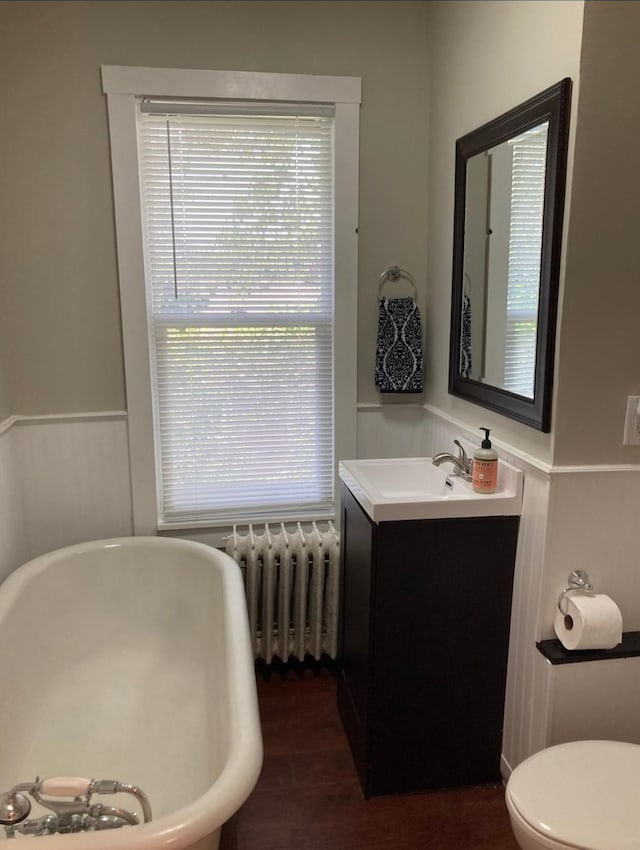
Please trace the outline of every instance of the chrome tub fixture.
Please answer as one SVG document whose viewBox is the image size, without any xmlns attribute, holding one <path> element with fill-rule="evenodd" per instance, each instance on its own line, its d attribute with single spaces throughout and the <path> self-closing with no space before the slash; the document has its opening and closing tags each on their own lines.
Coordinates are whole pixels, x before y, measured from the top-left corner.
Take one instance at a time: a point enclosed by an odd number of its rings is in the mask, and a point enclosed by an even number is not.
<svg viewBox="0 0 640 850">
<path fill-rule="evenodd" d="M 141 822 L 137 814 L 120 807 L 91 802 L 92 794 L 109 795 L 124 793 L 134 796 L 140 804 L 144 823 L 152 820 L 151 807 L 147 795 L 137 786 L 115 780 L 100 780 L 77 777 L 56 777 L 18 784 L 8 791 L 0 795 L 0 824 L 4 826 L 7 837 L 12 838 L 18 834 L 27 835 L 49 835 L 57 833 L 70 833 L 119 828 L 126 825 L 136 825 Z M 37 804 L 49 809 L 51 813 L 32 819 L 28 819 L 32 806 L 28 793 Z"/>
</svg>

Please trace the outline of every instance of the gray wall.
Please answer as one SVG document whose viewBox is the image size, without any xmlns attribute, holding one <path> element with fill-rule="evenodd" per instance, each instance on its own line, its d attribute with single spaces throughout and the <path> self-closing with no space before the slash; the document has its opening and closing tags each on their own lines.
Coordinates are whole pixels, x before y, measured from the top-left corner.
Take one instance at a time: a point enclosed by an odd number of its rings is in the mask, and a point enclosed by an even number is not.
<svg viewBox="0 0 640 850">
<path fill-rule="evenodd" d="M 640 74 L 640 3 L 612 0 L 586 3 L 581 64 L 581 79 L 562 315 L 556 405 L 555 462 L 560 465 L 622 463 L 640 463 L 640 447 L 622 447 L 626 395 L 640 395 L 640 242 L 639 233 L 640 163 L 637 144 L 640 137 L 640 100 L 637 93 Z"/>
<path fill-rule="evenodd" d="M 183 2 L 0 2 L 0 74 L 5 132 L 0 135 L 4 190 L 0 194 L 0 421 L 8 415 L 123 409 L 126 405 L 123 370 L 106 110 L 98 73 L 101 63 L 357 75 L 363 77 L 358 355 L 359 401 L 380 401 L 373 384 L 377 279 L 384 266 L 399 262 L 417 277 L 426 332 L 426 400 L 470 426 L 488 425 L 498 437 L 543 460 L 563 463 L 639 462 L 640 449 L 621 447 L 625 395 L 640 393 L 637 359 L 640 252 L 632 188 L 638 171 L 635 142 L 640 130 L 640 109 L 634 88 L 640 63 L 635 47 L 640 26 L 640 4 L 615 0 L 586 3 L 580 86 L 579 69 L 584 5 L 581 0 L 530 1 L 439 0 L 435 2 L 283 1 Z M 552 435 L 544 435 L 448 395 L 447 386 L 455 139 L 564 76 L 574 78 L 572 133 L 578 129 L 568 220 Z"/>
<path fill-rule="evenodd" d="M 122 409 L 126 406 L 124 385 L 106 107 L 100 84 L 100 64 L 113 64 L 348 75 L 362 76 L 359 352 L 359 399 L 378 400 L 373 381 L 377 278 L 386 266 L 397 263 L 410 269 L 424 290 L 426 271 L 427 188 L 427 2 L 326 2 L 181 1 L 91 2 L 0 2 L 0 80 L 3 92 L 3 125 L 11 131 L 0 134 L 0 156 L 3 163 L 3 190 L 0 194 L 0 359 L 4 362 L 7 391 L 15 413 L 29 414 Z"/>
<path fill-rule="evenodd" d="M 567 76 L 574 80 L 574 94 L 577 101 L 583 3 L 579 0 L 555 0 L 551 2 L 502 2 L 498 0 L 442 0 L 430 4 L 431 101 L 430 126 L 429 204 L 427 313 L 428 317 L 427 400 L 470 427 L 486 426 L 493 429 L 494 436 L 544 461 L 550 462 L 553 455 L 553 436 L 543 434 L 448 394 L 449 320 L 451 291 L 455 140 Z M 571 132 L 575 130 L 575 99 Z"/>
<path fill-rule="evenodd" d="M 5 376 L 5 369 L 4 360 L 2 355 L 3 349 L 3 338 L 5 334 L 4 327 L 8 324 L 6 321 L 6 310 L 3 301 L 3 293 L 1 285 L 0 287 L 0 423 L 12 414 L 13 410 L 8 397 L 7 382 Z M 2 193 L 0 193 L 0 204 L 2 204 Z"/>
<path fill-rule="evenodd" d="M 12 414 L 12 409 L 9 402 L 5 388 L 5 382 L 2 365 L 0 360 L 0 423 Z"/>
</svg>

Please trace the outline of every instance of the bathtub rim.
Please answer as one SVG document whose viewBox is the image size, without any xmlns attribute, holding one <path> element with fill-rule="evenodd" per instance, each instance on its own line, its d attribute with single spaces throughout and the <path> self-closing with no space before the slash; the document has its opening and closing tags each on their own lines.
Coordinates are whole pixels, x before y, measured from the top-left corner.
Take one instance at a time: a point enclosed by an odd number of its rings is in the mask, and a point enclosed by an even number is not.
<svg viewBox="0 0 640 850">
<path fill-rule="evenodd" d="M 151 536 L 134 536 L 102 539 L 67 546 L 39 556 L 21 565 L 0 584 L 0 623 L 25 584 L 49 566 L 70 556 L 107 548 L 125 547 L 134 548 L 155 547 L 193 553 L 212 563 L 222 576 L 224 617 L 234 625 L 233 639 L 225 641 L 225 649 L 228 687 L 227 694 L 230 730 L 227 758 L 218 778 L 200 797 L 171 813 L 134 828 L 46 836 L 46 846 L 37 845 L 43 850 L 157 850 L 161 847 L 171 845 L 172 850 L 182 850 L 214 834 L 240 808 L 255 786 L 262 766 L 263 752 L 254 669 L 244 588 L 240 571 L 235 561 L 227 554 L 206 544 L 180 538 Z M 17 841 L 26 847 L 25 842 L 42 841 L 42 836 L 21 837 Z"/>
</svg>

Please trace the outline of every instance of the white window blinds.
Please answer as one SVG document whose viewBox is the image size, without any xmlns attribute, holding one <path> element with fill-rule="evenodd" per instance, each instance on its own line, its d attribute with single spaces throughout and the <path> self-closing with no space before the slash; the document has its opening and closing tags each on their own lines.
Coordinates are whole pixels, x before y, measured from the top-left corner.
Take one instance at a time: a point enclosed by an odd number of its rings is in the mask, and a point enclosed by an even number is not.
<svg viewBox="0 0 640 850">
<path fill-rule="evenodd" d="M 167 114 L 166 104 L 143 104 L 137 117 L 153 388 L 160 524 L 213 524 L 245 519 L 321 517 L 332 513 L 334 489 L 333 370 L 333 217 L 334 213 L 333 118 L 330 108 L 281 105 L 227 104 L 212 115 L 210 103 L 170 107 L 178 114 Z"/>
<path fill-rule="evenodd" d="M 535 374 L 538 304 L 540 277 L 548 121 L 512 140 L 512 156 L 511 213 L 509 241 L 509 262 L 504 387 L 514 393 L 533 398 Z"/>
</svg>

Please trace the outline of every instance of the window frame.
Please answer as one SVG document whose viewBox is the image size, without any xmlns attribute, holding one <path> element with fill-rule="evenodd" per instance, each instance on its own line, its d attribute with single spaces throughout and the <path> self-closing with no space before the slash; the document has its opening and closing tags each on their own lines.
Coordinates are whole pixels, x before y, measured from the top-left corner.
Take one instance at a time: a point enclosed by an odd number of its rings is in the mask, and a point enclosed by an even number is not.
<svg viewBox="0 0 640 850">
<path fill-rule="evenodd" d="M 134 534 L 155 534 L 164 529 L 215 527 L 215 522 L 160 523 L 159 519 L 148 316 L 138 158 L 136 108 L 141 96 L 322 103 L 332 104 L 335 109 L 335 208 L 334 229 L 335 249 L 334 384 L 335 448 L 334 455 L 336 488 L 334 506 L 338 503 L 337 461 L 356 455 L 357 346 L 357 260 L 359 106 L 361 99 L 361 78 L 250 72 L 144 68 L 122 66 L 102 66 L 103 92 L 107 95 L 126 384 Z M 294 521 L 296 517 L 282 517 L 278 521 Z M 238 515 L 239 524 L 247 519 Z"/>
</svg>

